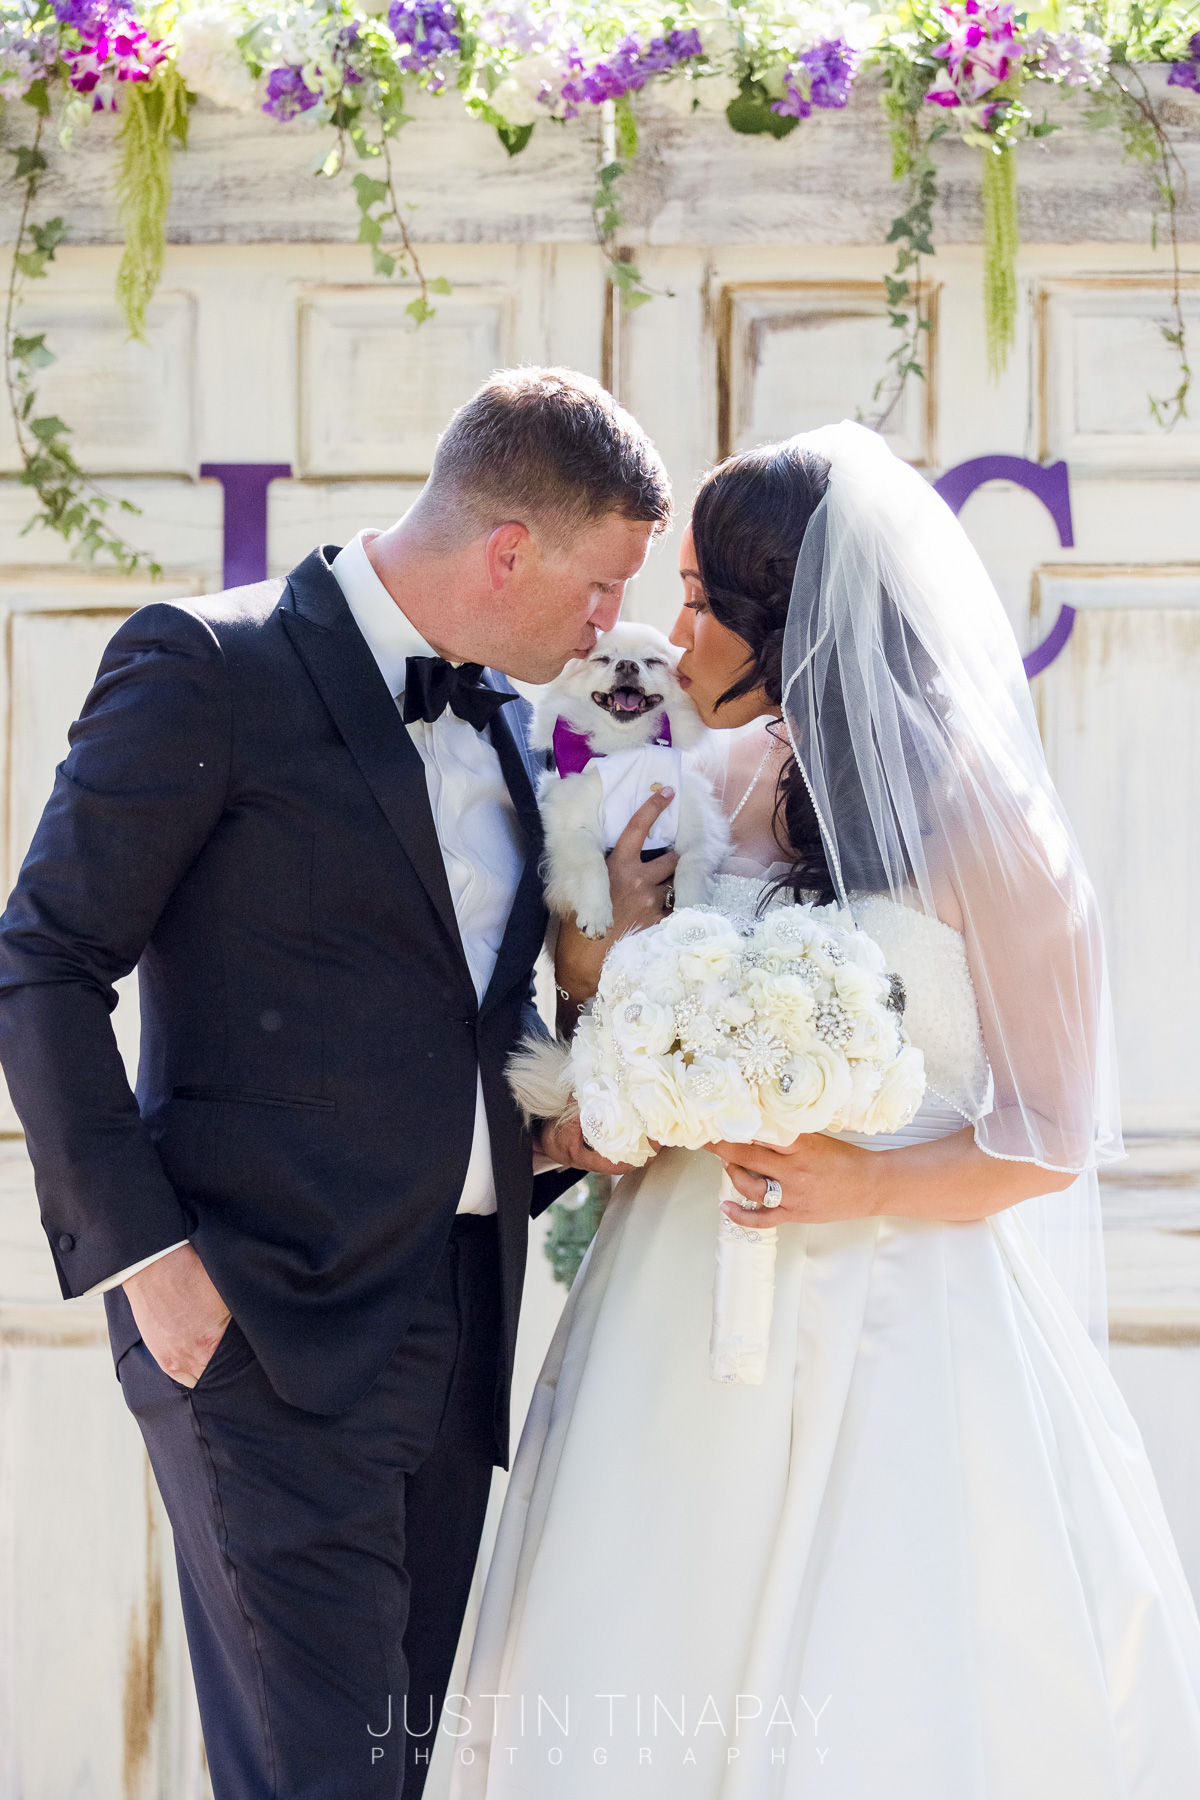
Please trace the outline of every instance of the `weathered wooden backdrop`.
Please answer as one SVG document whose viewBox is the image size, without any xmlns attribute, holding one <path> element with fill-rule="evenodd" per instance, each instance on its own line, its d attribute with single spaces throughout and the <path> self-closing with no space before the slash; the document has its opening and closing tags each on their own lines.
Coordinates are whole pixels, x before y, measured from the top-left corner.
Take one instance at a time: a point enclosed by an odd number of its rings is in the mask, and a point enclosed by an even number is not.
<svg viewBox="0 0 1200 1800">
<path fill-rule="evenodd" d="M 144 346 L 128 342 L 110 296 L 117 260 L 110 125 L 96 121 L 45 198 L 71 229 L 50 281 L 31 287 L 21 326 L 45 330 L 60 360 L 43 378 L 42 399 L 75 427 L 80 460 L 145 509 L 130 531 L 164 563 L 163 596 L 220 587 L 223 497 L 202 462 L 286 462 L 295 474 L 269 494 L 269 559 L 283 573 L 312 546 L 394 518 L 418 489 L 446 414 L 497 364 L 559 361 L 606 377 L 660 444 L 682 500 L 718 452 L 871 409 L 871 393 L 889 346 L 882 289 L 887 227 L 900 205 L 874 95 L 863 87 L 844 114 L 817 114 L 783 143 L 735 138 L 721 121 L 645 111 L 642 158 L 627 185 L 628 239 L 658 297 L 615 328 L 587 209 L 597 160 L 591 128 L 542 129 L 516 162 L 448 101 L 422 100 L 401 142 L 400 171 L 429 269 L 455 285 L 420 333 L 403 316 L 409 290 L 372 279 L 347 186 L 311 177 L 317 141 L 302 119 L 288 128 L 199 109 L 176 169 L 167 270 Z M 994 482 L 969 501 L 962 518 L 993 572 L 1024 646 L 1040 639 L 1064 602 L 1078 610 L 1066 651 L 1034 685 L 1049 754 L 1106 907 L 1132 1158 L 1106 1185 L 1114 1366 L 1144 1429 L 1194 1585 L 1200 1580 L 1200 1038 L 1191 1021 L 1200 987 L 1200 405 L 1168 434 L 1152 424 L 1145 396 L 1176 385 L 1160 329 L 1168 304 L 1168 255 L 1150 247 L 1153 185 L 1065 103 L 1063 132 L 1022 149 L 1019 343 L 998 387 L 984 377 L 976 153 L 947 143 L 935 258 L 924 269 L 931 314 L 928 385 L 916 385 L 893 419 L 895 445 L 933 476 L 967 458 L 997 452 L 1069 464 L 1076 544 L 1063 550 L 1048 516 L 1026 492 Z M 190 1800 L 206 1782 L 175 1601 L 168 1532 L 108 1361 L 99 1306 L 59 1303 L 16 1119 L 5 1104 L 0 1145 L 0 1800 Z M 29 496 L 11 480 L 0 483 L 0 800 L 5 884 L 13 880 L 106 637 L 151 587 L 67 566 L 48 536 L 22 536 Z M 1186 312 L 1200 364 L 1200 100 L 1172 89 L 1170 117 L 1192 185 L 1183 213 Z M 535 1246 L 519 1386 L 527 1393 L 559 1300 Z M 672 545 L 663 546 L 631 594 L 630 611 L 666 624 L 676 605 Z M 128 992 L 115 1020 L 131 1057 L 137 1022 Z M 15 466 L 11 440 L 0 427 L 0 470 Z"/>
</svg>

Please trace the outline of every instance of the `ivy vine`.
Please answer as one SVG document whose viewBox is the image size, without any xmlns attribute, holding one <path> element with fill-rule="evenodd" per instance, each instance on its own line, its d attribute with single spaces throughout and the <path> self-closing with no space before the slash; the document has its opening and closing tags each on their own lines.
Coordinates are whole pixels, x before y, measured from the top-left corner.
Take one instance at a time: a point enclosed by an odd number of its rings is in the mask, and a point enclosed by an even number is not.
<svg viewBox="0 0 1200 1800">
<path fill-rule="evenodd" d="M 161 567 L 114 529 L 109 517 L 112 510 L 135 515 L 141 510 L 127 499 L 115 500 L 101 491 L 76 461 L 69 444 L 71 428 L 55 414 L 38 414 L 36 376 L 57 359 L 45 343 L 45 332 L 22 334 L 15 328 L 25 282 L 44 278 L 66 233 L 61 216 L 37 224 L 32 216 L 48 165 L 41 145 L 51 106 L 44 80 L 32 84 L 23 98 L 36 117 L 32 142 L 7 149 L 15 164 L 10 178 L 22 186 L 21 210 L 11 258 L 6 301 L 4 339 L 6 390 L 22 467 L 17 480 L 36 494 L 39 508 L 23 528 L 22 536 L 38 525 L 61 536 L 75 559 L 90 562 L 103 555 L 128 575 L 143 567 L 157 577 Z"/>
</svg>

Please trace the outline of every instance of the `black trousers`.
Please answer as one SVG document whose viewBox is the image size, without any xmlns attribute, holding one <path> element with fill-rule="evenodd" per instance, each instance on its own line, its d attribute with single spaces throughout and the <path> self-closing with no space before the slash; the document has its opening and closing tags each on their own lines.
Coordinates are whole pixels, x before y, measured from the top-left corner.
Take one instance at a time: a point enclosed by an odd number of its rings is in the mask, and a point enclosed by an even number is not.
<svg viewBox="0 0 1200 1800">
<path fill-rule="evenodd" d="M 199 1381 L 190 1391 L 164 1374 L 139 1339 L 122 1357 L 118 1371 L 127 1403 L 140 1425 L 174 1533 L 186 1628 L 216 1800 L 399 1800 L 416 1800 L 423 1789 L 473 1573 L 490 1488 L 500 1300 L 496 1221 L 461 1216 L 410 1327 L 378 1381 L 347 1413 L 334 1417 L 306 1413 L 279 1400 L 234 1321 Z"/>
</svg>

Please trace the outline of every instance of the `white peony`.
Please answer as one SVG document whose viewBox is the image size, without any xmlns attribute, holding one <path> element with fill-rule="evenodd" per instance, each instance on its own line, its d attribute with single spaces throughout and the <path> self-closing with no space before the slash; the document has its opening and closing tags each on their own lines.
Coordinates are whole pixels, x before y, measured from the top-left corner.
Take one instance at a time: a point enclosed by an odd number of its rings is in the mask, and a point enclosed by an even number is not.
<svg viewBox="0 0 1200 1800">
<path fill-rule="evenodd" d="M 234 20 L 218 7 L 203 7 L 180 15 L 175 32 L 177 47 L 176 66 L 187 87 L 198 95 L 225 109 L 247 113 L 254 106 L 257 96 L 257 85 L 245 63 L 237 43 L 238 33 Z"/>
</svg>

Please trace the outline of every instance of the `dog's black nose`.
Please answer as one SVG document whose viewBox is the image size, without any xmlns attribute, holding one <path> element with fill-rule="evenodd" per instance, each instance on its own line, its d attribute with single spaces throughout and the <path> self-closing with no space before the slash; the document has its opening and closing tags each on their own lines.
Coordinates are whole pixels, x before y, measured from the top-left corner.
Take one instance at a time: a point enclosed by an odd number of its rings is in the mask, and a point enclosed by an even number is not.
<svg viewBox="0 0 1200 1800">
<path fill-rule="evenodd" d="M 615 666 L 615 673 L 618 678 L 631 678 L 635 681 L 639 678 L 640 674 L 639 664 L 635 661 L 629 660 L 619 660 Z"/>
</svg>

